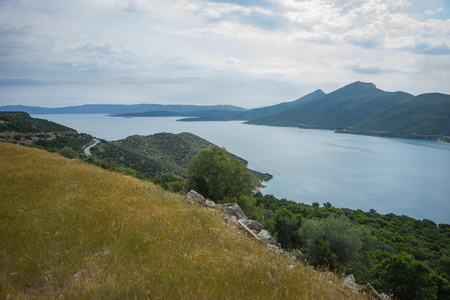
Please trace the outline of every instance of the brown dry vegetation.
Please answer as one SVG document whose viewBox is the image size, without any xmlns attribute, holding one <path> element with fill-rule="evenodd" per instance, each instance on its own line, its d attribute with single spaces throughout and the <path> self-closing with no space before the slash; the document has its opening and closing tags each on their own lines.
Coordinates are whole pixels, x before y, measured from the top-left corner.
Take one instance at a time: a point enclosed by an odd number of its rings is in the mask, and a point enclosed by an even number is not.
<svg viewBox="0 0 450 300">
<path fill-rule="evenodd" d="M 275 253 L 224 224 L 220 216 L 210 210 L 187 203 L 180 195 L 166 193 L 156 185 L 61 157 L 56 154 L 6 143 L 0 143 L 0 298 L 33 299 L 49 298 L 84 299 L 110 298 L 119 299 L 291 299 L 361 299 L 358 295 L 350 294 L 340 290 L 327 273 L 318 272 Z"/>
</svg>

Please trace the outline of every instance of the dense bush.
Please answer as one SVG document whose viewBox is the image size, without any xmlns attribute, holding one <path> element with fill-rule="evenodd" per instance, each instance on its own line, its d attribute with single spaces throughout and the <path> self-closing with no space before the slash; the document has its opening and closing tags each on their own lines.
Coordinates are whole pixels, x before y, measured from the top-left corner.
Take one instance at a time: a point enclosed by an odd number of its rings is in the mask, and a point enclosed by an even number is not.
<svg viewBox="0 0 450 300">
<path fill-rule="evenodd" d="M 247 170 L 243 162 L 235 157 L 230 157 L 229 153 L 224 149 L 213 145 L 210 149 L 201 150 L 190 162 L 187 175 L 187 185 L 188 189 L 193 189 L 206 197 L 219 202 L 223 202 L 225 198 L 234 197 L 247 196 L 251 194 L 253 185 L 253 181 L 251 173 Z"/>
</svg>

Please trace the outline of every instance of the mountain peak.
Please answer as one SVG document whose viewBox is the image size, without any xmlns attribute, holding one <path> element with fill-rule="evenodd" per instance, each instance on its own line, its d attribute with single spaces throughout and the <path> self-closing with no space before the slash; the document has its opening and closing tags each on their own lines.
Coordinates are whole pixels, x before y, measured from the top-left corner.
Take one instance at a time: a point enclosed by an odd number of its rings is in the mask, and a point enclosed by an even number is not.
<svg viewBox="0 0 450 300">
<path fill-rule="evenodd" d="M 346 87 L 350 87 L 355 88 L 361 90 L 366 90 L 375 89 L 377 88 L 375 84 L 374 83 L 366 82 L 357 81 L 353 83 L 346 86 Z"/>
</svg>

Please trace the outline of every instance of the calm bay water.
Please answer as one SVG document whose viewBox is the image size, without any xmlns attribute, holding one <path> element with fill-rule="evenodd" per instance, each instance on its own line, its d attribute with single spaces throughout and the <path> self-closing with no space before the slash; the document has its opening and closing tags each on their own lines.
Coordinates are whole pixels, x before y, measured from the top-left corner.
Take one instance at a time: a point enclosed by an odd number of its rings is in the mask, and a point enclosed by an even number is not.
<svg viewBox="0 0 450 300">
<path fill-rule="evenodd" d="M 417 219 L 428 219 L 440 223 L 450 223 L 450 145 L 440 142 L 372 137 L 340 134 L 336 134 L 331 131 L 249 125 L 245 125 L 238 122 L 176 122 L 177 118 L 120 118 L 101 115 L 35 115 L 34 117 L 47 119 L 106 140 L 117 140 L 132 135 L 148 135 L 161 132 L 191 132 L 249 161 L 249 168 L 274 175 L 273 179 L 266 183 L 267 187 L 261 191 L 274 196 L 308 204 L 329 202 L 335 207 L 367 210 L 374 209 L 381 213 L 392 213 L 411 216 Z"/>
</svg>

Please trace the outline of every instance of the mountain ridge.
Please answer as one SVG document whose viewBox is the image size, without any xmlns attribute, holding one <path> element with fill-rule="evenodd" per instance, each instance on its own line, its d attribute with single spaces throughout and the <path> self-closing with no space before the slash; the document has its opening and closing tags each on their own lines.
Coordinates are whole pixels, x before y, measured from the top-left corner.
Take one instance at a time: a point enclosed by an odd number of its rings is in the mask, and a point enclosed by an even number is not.
<svg viewBox="0 0 450 300">
<path fill-rule="evenodd" d="M 54 109 L 37 107 L 15 106 L 2 106 L 0 110 L 22 110 L 32 113 L 105 113 L 123 117 L 182 117 L 177 121 L 244 121 L 248 124 L 322 129 L 334 130 L 341 133 L 394 137 L 438 140 L 450 142 L 450 95 L 438 93 L 426 93 L 415 96 L 404 91 L 389 92 L 378 89 L 374 83 L 357 81 L 327 94 L 319 89 L 302 97 L 290 102 L 285 102 L 270 106 L 247 110 L 236 106 L 226 105 L 207 106 L 146 104 L 134 105 L 87 105 Z"/>
<path fill-rule="evenodd" d="M 330 93 L 317 98 L 313 101 L 303 102 L 270 116 L 249 120 L 245 123 L 250 124 L 325 129 L 338 130 L 336 132 L 369 135 L 428 139 L 450 141 L 450 95 L 435 93 L 429 93 L 416 96 L 402 91 L 394 92 L 388 92 L 378 89 L 374 84 L 357 81 Z"/>
</svg>

